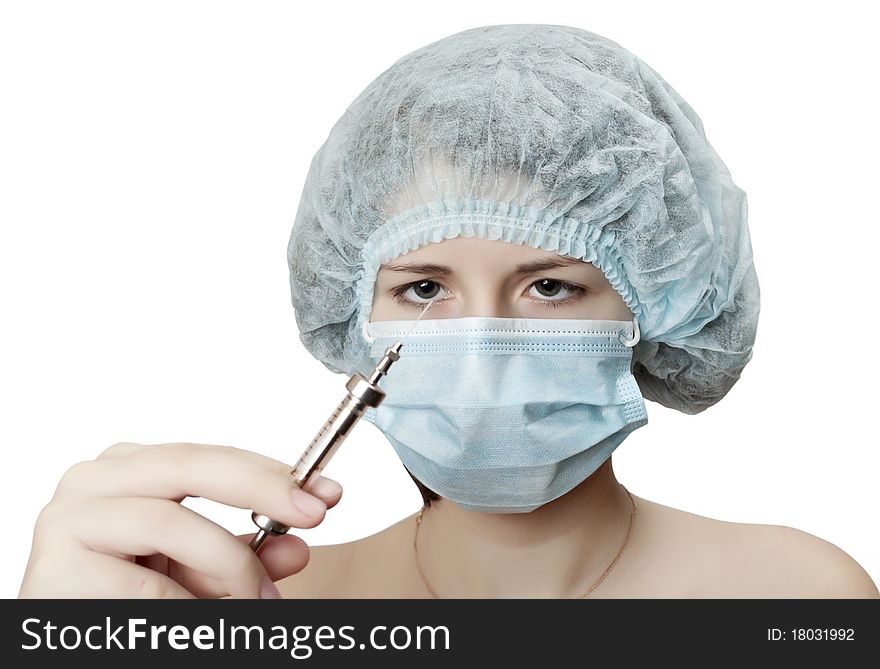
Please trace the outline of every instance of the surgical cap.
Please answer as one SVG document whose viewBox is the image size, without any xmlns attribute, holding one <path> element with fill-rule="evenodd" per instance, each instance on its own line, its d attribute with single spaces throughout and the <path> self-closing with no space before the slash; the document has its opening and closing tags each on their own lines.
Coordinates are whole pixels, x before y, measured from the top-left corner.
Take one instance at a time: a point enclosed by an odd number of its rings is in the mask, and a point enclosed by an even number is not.
<svg viewBox="0 0 880 669">
<path fill-rule="evenodd" d="M 369 372 L 374 365 L 362 327 L 369 318 L 376 276 L 381 264 L 427 244 L 459 236 L 498 239 L 584 260 L 598 267 L 638 320 L 642 340 L 634 347 L 632 368 L 644 398 L 692 415 L 718 402 L 732 387 L 751 358 L 761 301 L 748 230 L 746 197 L 704 135 L 703 123 L 691 107 L 658 73 L 616 42 L 579 28 L 544 24 L 508 24 L 473 28 L 438 40 L 401 57 L 369 84 L 346 109 L 312 159 L 288 244 L 291 296 L 301 340 L 309 352 L 334 373 Z"/>
</svg>

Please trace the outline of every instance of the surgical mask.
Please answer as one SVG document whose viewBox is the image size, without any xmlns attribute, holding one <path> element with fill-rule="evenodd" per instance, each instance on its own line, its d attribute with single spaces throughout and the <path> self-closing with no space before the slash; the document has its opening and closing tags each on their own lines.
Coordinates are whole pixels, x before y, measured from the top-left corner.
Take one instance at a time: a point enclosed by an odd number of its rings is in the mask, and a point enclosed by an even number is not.
<svg viewBox="0 0 880 669">
<path fill-rule="evenodd" d="M 409 472 L 429 488 L 467 510 L 491 513 L 527 513 L 569 492 L 596 471 L 628 434 L 648 423 L 644 401 L 631 370 L 632 347 L 638 340 L 638 321 L 469 317 L 418 321 L 404 320 L 365 322 L 364 333 L 371 345 L 370 356 L 378 362 L 387 348 L 408 332 L 399 359 L 381 382 L 387 396 L 377 408 L 368 408 L 363 417 L 383 431 Z"/>
</svg>

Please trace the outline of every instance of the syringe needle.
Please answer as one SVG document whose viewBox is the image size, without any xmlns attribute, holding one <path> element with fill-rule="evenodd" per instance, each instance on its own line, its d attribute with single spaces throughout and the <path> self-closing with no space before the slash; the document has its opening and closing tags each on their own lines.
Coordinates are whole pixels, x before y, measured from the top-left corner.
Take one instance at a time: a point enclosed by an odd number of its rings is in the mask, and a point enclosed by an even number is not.
<svg viewBox="0 0 880 669">
<path fill-rule="evenodd" d="M 433 299 L 432 301 L 427 303 L 408 331 L 399 341 L 396 346 L 399 346 L 409 335 L 414 329 L 421 318 L 434 303 Z"/>
<path fill-rule="evenodd" d="M 386 374 L 392 363 L 396 362 L 400 358 L 399 354 L 404 340 L 407 338 L 423 315 L 434 302 L 433 301 L 426 304 L 423 310 L 404 336 L 395 343 L 387 348 L 384 355 L 374 369 L 369 379 L 370 384 L 376 384 L 382 376 Z"/>
</svg>

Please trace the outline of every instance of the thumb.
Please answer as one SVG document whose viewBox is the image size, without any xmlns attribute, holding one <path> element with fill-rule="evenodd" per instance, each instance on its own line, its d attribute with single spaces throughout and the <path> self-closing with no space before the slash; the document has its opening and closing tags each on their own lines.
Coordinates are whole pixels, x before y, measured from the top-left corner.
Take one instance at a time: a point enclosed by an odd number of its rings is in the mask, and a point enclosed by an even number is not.
<svg viewBox="0 0 880 669">
<path fill-rule="evenodd" d="M 306 567 L 310 558 L 310 548 L 302 538 L 289 533 L 283 535 L 267 537 L 265 541 L 257 554 L 273 582 L 284 578 L 300 571 Z M 255 533 L 237 535 L 237 539 L 247 544 L 254 537 Z"/>
</svg>

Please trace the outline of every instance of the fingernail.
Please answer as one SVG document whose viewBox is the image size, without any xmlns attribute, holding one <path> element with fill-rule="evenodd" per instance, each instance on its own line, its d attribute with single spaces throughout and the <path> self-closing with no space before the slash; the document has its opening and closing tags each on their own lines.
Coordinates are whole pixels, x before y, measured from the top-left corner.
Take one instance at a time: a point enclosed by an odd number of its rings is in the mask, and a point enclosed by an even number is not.
<svg viewBox="0 0 880 669">
<path fill-rule="evenodd" d="M 281 593 L 267 574 L 264 574 L 262 578 L 260 589 L 260 599 L 282 599 Z"/>
<path fill-rule="evenodd" d="M 326 511 L 326 504 L 321 500 L 295 486 L 292 490 L 291 495 L 293 505 L 304 514 L 311 517 L 319 517 L 322 513 Z"/>
<path fill-rule="evenodd" d="M 316 481 L 309 486 L 310 489 L 320 496 L 330 497 L 334 497 L 340 493 L 342 489 L 341 485 L 334 480 L 323 477 L 319 477 Z"/>
</svg>

